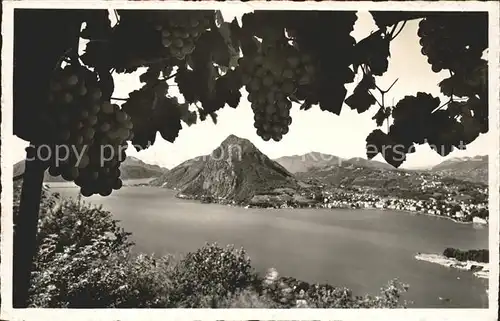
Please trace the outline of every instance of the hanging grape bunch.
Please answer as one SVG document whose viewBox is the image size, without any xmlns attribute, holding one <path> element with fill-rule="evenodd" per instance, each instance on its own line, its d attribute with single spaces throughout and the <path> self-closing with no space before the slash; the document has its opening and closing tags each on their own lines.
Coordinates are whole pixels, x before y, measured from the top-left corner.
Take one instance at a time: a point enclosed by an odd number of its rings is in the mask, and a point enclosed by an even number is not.
<svg viewBox="0 0 500 321">
<path fill-rule="evenodd" d="M 155 22 L 155 29 L 161 32 L 162 42 L 169 55 L 179 60 L 185 59 L 185 57 L 193 52 L 196 46 L 196 42 L 203 32 L 204 33 L 210 26 L 211 22 L 210 15 L 214 14 L 201 11 L 173 11 L 171 12 L 165 12 L 162 17 Z"/>
<path fill-rule="evenodd" d="M 292 47 L 288 45 L 280 46 L 273 44 L 267 48 L 263 48 L 255 56 L 239 58 L 242 71 L 242 81 L 248 93 L 248 97 L 254 114 L 254 126 L 257 130 L 257 134 L 266 141 L 272 140 L 280 141 L 283 135 L 287 134 L 292 120 L 290 113 L 292 105 L 290 98 L 296 91 L 298 86 L 311 82 L 314 68 L 310 61 L 310 57 L 306 55 L 301 55 Z"/>
<path fill-rule="evenodd" d="M 102 94 L 96 74 L 81 66 L 74 66 L 70 65 L 56 70 L 53 77 L 49 98 L 49 117 L 56 119 L 54 126 L 56 135 L 53 137 L 54 149 L 53 157 L 49 166 L 49 173 L 53 176 L 59 176 L 68 181 L 74 181 L 81 189 L 82 196 L 90 196 L 98 193 L 103 196 L 109 195 L 113 189 L 121 189 L 122 183 L 120 179 L 119 165 L 125 159 L 124 154 L 127 140 L 132 137 L 130 117 L 117 106 L 103 100 Z"/>
<path fill-rule="evenodd" d="M 420 21 L 417 34 L 420 38 L 421 51 L 423 55 L 427 56 L 429 64 L 431 64 L 433 72 L 439 72 L 444 69 L 449 69 L 453 71 L 461 70 L 469 63 L 474 63 L 481 58 L 483 51 L 488 47 L 488 26 L 484 19 L 477 18 L 473 13 L 465 14 L 456 15 L 446 17 L 440 16 L 430 16 Z"/>
</svg>

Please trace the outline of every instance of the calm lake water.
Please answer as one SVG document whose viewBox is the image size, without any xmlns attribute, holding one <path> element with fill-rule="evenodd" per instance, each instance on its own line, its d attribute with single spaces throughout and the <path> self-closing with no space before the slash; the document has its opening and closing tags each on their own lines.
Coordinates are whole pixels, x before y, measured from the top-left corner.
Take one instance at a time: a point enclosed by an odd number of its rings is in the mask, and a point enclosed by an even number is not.
<svg viewBox="0 0 500 321">
<path fill-rule="evenodd" d="M 482 308 L 488 306 L 487 280 L 474 277 L 470 272 L 452 269 L 414 259 L 415 253 L 441 253 L 447 247 L 467 249 L 488 247 L 488 227 L 458 224 L 448 220 L 426 216 L 378 210 L 285 209 L 281 210 L 247 209 L 176 199 L 173 191 L 150 187 L 125 187 L 105 198 L 95 196 L 85 199 L 95 204 L 101 204 L 119 220 L 124 229 L 132 233 L 136 252 L 163 254 L 182 254 L 200 248 L 206 242 L 216 242 L 222 245 L 231 244 L 245 247 L 255 267 L 262 272 L 274 266 L 281 274 L 312 282 L 324 282 L 350 288 L 357 294 L 377 294 L 381 286 L 395 277 L 411 286 L 405 298 L 414 302 L 413 307 L 433 308 L 438 307 Z M 49 183 L 51 189 L 65 196 L 75 197 L 79 190 L 67 183 Z M 451 299 L 450 303 L 443 301 L 439 297 Z"/>
</svg>

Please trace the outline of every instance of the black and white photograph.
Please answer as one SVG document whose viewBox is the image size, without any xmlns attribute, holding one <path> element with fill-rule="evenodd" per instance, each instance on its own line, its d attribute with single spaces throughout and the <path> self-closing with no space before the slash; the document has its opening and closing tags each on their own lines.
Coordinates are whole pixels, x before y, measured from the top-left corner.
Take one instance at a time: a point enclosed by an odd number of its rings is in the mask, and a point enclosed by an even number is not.
<svg viewBox="0 0 500 321">
<path fill-rule="evenodd" d="M 336 319 L 327 309 L 368 313 L 366 308 L 408 311 L 398 318 L 410 319 L 427 310 L 429 319 L 449 312 L 471 320 L 494 320 L 498 313 L 498 213 L 499 209 L 498 4 L 441 2 L 428 7 L 407 6 L 400 2 L 341 7 L 341 3 L 267 3 L 177 2 L 168 5 L 146 1 L 126 4 L 109 1 L 82 2 L 82 7 L 61 2 L 47 7 L 15 1 L 4 6 L 2 32 L 2 240 L 2 320 L 36 320 L 39 309 L 63 309 L 70 320 L 81 309 L 97 309 L 121 320 L 113 311 L 164 309 L 194 313 L 200 309 L 222 321 L 225 309 L 246 309 L 239 319 L 266 319 L 265 311 L 273 311 L 276 321 L 283 310 L 302 319 Z M 204 313 L 192 314 L 192 320 L 202 320 Z"/>
</svg>

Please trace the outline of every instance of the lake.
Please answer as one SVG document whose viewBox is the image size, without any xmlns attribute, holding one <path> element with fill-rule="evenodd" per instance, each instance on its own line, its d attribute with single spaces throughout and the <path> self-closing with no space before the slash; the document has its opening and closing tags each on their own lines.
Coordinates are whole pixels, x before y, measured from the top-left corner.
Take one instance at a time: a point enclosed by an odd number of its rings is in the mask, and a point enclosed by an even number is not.
<svg viewBox="0 0 500 321">
<path fill-rule="evenodd" d="M 394 277 L 411 286 L 404 298 L 415 302 L 411 307 L 428 308 L 458 307 L 463 308 L 483 308 L 488 307 L 487 280 L 475 278 L 469 271 L 461 271 L 414 259 L 415 253 L 441 253 L 447 247 L 466 249 L 488 248 L 488 228 L 458 223 L 440 218 L 382 210 L 280 209 L 248 209 L 177 199 L 174 191 L 152 187 L 134 187 L 130 186 L 114 192 L 108 197 L 93 196 L 85 200 L 95 204 L 101 204 L 118 219 L 125 230 L 133 233 L 132 237 L 136 244 L 133 251 L 159 254 L 183 254 L 201 247 L 206 242 L 216 242 L 221 245 L 232 244 L 246 249 L 252 260 L 254 267 L 262 272 L 274 266 L 283 276 L 290 276 L 310 282 L 323 282 L 350 288 L 357 294 L 377 294 L 380 288 Z M 48 183 L 52 190 L 64 196 L 76 197 L 78 190 L 74 185 L 67 183 Z M 449 302 L 442 301 L 438 297 L 449 298 Z"/>
</svg>

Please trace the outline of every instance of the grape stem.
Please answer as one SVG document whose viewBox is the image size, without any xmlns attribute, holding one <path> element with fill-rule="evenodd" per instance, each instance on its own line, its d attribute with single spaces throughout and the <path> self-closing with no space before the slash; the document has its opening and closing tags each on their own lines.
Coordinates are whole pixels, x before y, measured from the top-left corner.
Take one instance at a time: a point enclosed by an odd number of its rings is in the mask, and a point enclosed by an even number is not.
<svg viewBox="0 0 500 321">
<path fill-rule="evenodd" d="M 388 89 L 384 91 L 385 90 L 380 89 L 375 83 L 375 86 L 379 91 L 382 95 L 388 93 L 396 83 L 399 79 L 398 77 L 389 87 Z"/>
<path fill-rule="evenodd" d="M 404 20 L 402 25 L 400 29 L 395 33 L 396 27 L 397 29 L 397 24 L 395 25 L 390 34 L 390 41 L 394 40 L 402 31 L 404 28 L 407 22 L 407 20 Z"/>
<path fill-rule="evenodd" d="M 450 99 L 446 102 L 441 105 L 432 111 L 432 113 L 433 113 L 441 109 L 446 106 L 452 102 L 453 102 L 453 95 L 451 95 Z"/>
<path fill-rule="evenodd" d="M 380 103 L 370 90 L 368 90 L 368 92 L 375 100 L 378 105 L 383 108 L 383 104 Z"/>
<path fill-rule="evenodd" d="M 433 114 L 435 112 L 446 106 L 452 102 L 453 102 L 453 87 L 451 90 L 450 99 L 446 102 L 441 105 L 432 111 Z M 453 72 L 450 70 L 449 69 L 450 76 L 453 76 Z"/>
<path fill-rule="evenodd" d="M 113 12 L 115 16 L 117 22 L 116 23 L 117 25 L 120 21 L 120 18 L 118 13 L 116 9 L 114 9 Z"/>
<path fill-rule="evenodd" d="M 177 72 L 173 74 L 168 76 L 169 77 L 163 77 L 158 79 L 156 83 L 151 86 L 151 88 L 153 88 L 157 86 L 163 82 L 163 81 L 167 81 L 173 78 L 177 75 Z"/>
<path fill-rule="evenodd" d="M 53 72 L 55 72 L 57 68 L 59 68 L 61 64 L 63 61 L 67 61 L 69 58 L 69 62 L 73 62 L 74 61 L 74 57 L 70 57 L 70 53 L 71 53 L 76 49 L 72 47 L 72 48 L 67 49 L 63 54 L 57 61 L 55 67 L 53 68 Z"/>
</svg>

